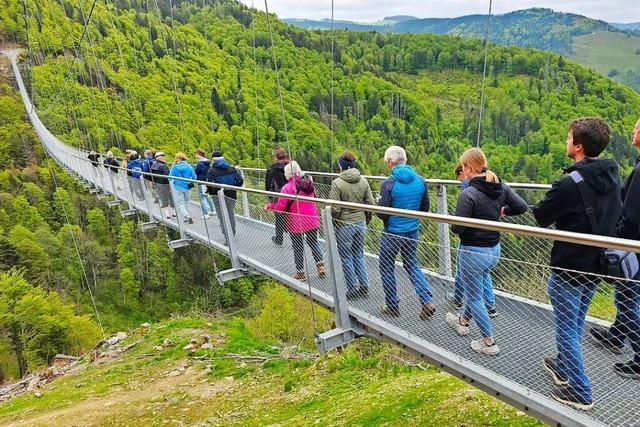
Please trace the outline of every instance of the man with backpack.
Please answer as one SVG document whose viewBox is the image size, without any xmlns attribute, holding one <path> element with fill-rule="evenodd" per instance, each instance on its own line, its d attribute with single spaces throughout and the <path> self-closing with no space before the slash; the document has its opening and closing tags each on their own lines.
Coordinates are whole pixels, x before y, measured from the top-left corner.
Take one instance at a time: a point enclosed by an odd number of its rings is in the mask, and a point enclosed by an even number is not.
<svg viewBox="0 0 640 427">
<path fill-rule="evenodd" d="M 142 174 L 142 166 L 143 162 L 141 161 L 137 152 L 133 150 L 130 154 L 129 160 L 127 163 L 127 177 L 132 194 L 135 194 L 139 200 L 144 200 L 144 196 L 143 192 L 142 185 L 140 178 Z"/>
<path fill-rule="evenodd" d="M 614 236 L 616 224 L 621 210 L 620 183 L 617 164 L 612 160 L 598 157 L 608 145 L 610 138 L 610 128 L 605 120 L 597 118 L 580 118 L 571 123 L 566 144 L 567 156 L 574 160 L 574 164 L 564 170 L 566 175 L 554 183 L 541 202 L 532 208 L 534 216 L 541 227 L 547 227 L 554 224 L 557 230 L 609 236 Z M 559 241 L 554 241 L 550 263 L 552 270 L 548 283 L 548 293 L 554 310 L 557 353 L 555 358 L 549 357 L 543 358 L 543 366 L 557 386 L 551 393 L 555 400 L 581 410 L 588 410 L 594 407 L 590 383 L 585 371 L 581 350 L 581 341 L 586 315 L 600 278 L 594 275 L 601 273 L 600 261 L 603 250 L 595 247 Z"/>
<path fill-rule="evenodd" d="M 435 314 L 436 310 L 427 280 L 419 265 L 417 253 L 420 223 L 418 219 L 381 213 L 377 214 L 384 221 L 384 232 L 381 237 L 379 266 L 385 297 L 386 304 L 382 309 L 383 313 L 389 316 L 399 317 L 400 312 L 395 273 L 395 263 L 398 252 L 400 251 L 404 266 L 418 296 L 421 306 L 420 319 L 425 320 Z M 391 170 L 391 176 L 384 181 L 381 187 L 380 194 L 379 206 L 429 212 L 429 198 L 426 181 L 416 173 L 412 167 L 406 165 L 407 157 L 404 148 L 397 146 L 391 146 L 385 151 L 384 161 Z"/>
<path fill-rule="evenodd" d="M 280 147 L 276 147 L 272 153 L 274 163 L 267 168 L 265 179 L 265 191 L 280 192 L 282 188 L 287 182 L 284 171 L 285 166 L 290 162 L 290 158 L 284 148 Z M 286 214 L 274 210 L 275 224 L 275 234 L 272 238 L 273 243 L 278 246 L 282 246 L 283 242 L 286 218 Z M 271 203 L 276 201 L 276 197 L 271 197 L 270 199 Z"/>
<path fill-rule="evenodd" d="M 208 182 L 239 187 L 243 185 L 244 179 L 240 171 L 230 165 L 223 156 L 221 151 L 217 150 L 212 153 L 211 166 L 207 173 L 206 179 Z M 234 215 L 237 196 L 235 190 L 225 189 L 223 191 L 225 198 L 226 206 L 233 234 L 234 236 L 236 232 L 235 213 Z M 216 211 L 225 239 L 225 244 L 228 244 L 228 236 L 224 225 L 222 212 L 218 194 L 220 187 L 212 186 L 208 186 L 207 191 L 212 197 Z"/>
<path fill-rule="evenodd" d="M 160 151 L 155 154 L 154 161 L 151 166 L 151 173 L 162 176 L 153 176 L 152 179 L 154 187 L 158 194 L 161 209 L 169 206 L 173 208 L 174 206 L 173 199 L 169 185 L 169 179 L 166 177 L 171 173 L 166 162 L 166 157 L 165 153 Z M 165 216 L 169 219 L 176 216 L 175 211 Z"/>
<path fill-rule="evenodd" d="M 614 322 L 609 329 L 597 328 L 590 328 L 590 335 L 597 342 L 615 354 L 623 354 L 625 337 L 628 339 L 635 354 L 633 359 L 627 362 L 614 363 L 614 371 L 622 377 L 640 380 L 640 274 L 636 274 L 634 280 L 617 283 L 614 298 L 617 314 Z M 623 201 L 622 215 L 617 225 L 616 233 L 618 237 L 635 240 L 640 240 L 640 157 L 638 157 L 633 170 L 623 185 L 621 194 Z M 633 144 L 640 151 L 640 119 L 634 127 Z M 640 258 L 640 254 L 630 254 L 634 256 Z"/>
</svg>

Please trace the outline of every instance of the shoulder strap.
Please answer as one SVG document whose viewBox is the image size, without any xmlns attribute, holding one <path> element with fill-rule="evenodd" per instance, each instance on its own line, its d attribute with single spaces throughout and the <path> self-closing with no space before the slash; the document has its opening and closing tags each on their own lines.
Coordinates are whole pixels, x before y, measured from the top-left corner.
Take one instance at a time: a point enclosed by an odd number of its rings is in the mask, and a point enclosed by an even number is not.
<svg viewBox="0 0 640 427">
<path fill-rule="evenodd" d="M 287 203 L 287 205 L 285 209 L 285 212 L 289 212 L 292 206 L 295 201 L 294 199 L 289 199 Z M 295 195 L 297 196 L 299 195 L 299 191 L 296 190 L 296 191 Z"/>
<path fill-rule="evenodd" d="M 586 183 L 583 178 L 579 171 L 575 170 L 569 173 L 569 175 L 576 185 L 578 189 L 589 223 L 593 233 L 598 234 L 598 229 L 593 207 L 593 203 L 588 195 L 586 187 Z"/>
</svg>

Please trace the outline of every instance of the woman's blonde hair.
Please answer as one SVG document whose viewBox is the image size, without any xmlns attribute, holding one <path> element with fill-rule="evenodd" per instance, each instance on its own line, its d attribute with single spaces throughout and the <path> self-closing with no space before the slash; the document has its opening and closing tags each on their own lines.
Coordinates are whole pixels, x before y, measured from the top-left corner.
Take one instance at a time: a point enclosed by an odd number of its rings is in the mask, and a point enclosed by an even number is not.
<svg viewBox="0 0 640 427">
<path fill-rule="evenodd" d="M 466 167 L 477 174 L 486 174 L 486 181 L 496 183 L 500 182 L 496 174 L 488 169 L 488 165 L 486 157 L 483 151 L 479 148 L 470 148 L 465 151 L 460 158 L 460 164 Z"/>
<path fill-rule="evenodd" d="M 175 162 L 186 160 L 187 160 L 187 156 L 183 153 L 181 152 L 177 152 L 175 156 L 174 161 Z"/>
<path fill-rule="evenodd" d="M 303 175 L 302 171 L 299 165 L 296 161 L 292 161 L 285 165 L 284 170 L 285 177 L 288 181 L 291 177 L 298 177 Z"/>
</svg>

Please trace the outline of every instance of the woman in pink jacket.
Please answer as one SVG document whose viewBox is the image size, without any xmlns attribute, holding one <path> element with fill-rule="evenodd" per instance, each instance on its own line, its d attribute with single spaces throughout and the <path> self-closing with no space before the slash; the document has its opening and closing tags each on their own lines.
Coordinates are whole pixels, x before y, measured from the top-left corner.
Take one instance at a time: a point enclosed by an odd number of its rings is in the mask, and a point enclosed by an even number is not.
<svg viewBox="0 0 640 427">
<path fill-rule="evenodd" d="M 307 280 L 304 270 L 304 242 L 305 238 L 314 258 L 319 277 L 324 277 L 326 272 L 323 260 L 323 254 L 318 241 L 318 231 L 320 227 L 320 220 L 316 205 L 311 202 L 287 199 L 280 197 L 277 201 L 268 203 L 265 209 L 287 213 L 286 220 L 286 228 L 291 238 L 296 272 L 293 277 L 297 280 Z M 288 181 L 282 188 L 280 192 L 286 194 L 314 197 L 314 192 L 312 188 L 304 188 L 301 169 L 297 162 L 292 161 L 285 166 L 284 171 L 285 176 Z"/>
</svg>

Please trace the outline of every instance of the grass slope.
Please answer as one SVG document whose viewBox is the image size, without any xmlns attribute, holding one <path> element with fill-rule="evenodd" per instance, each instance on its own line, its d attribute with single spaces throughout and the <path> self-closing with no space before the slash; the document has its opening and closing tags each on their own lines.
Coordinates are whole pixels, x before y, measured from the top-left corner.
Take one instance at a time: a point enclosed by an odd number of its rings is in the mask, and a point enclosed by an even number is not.
<svg viewBox="0 0 640 427">
<path fill-rule="evenodd" d="M 263 364 L 241 363 L 223 358 L 229 354 L 250 355 L 257 351 L 276 354 L 280 351 L 275 342 L 256 338 L 245 321 L 239 319 L 212 321 L 202 318 L 185 318 L 154 325 L 147 335 L 131 335 L 127 341 L 143 341 L 122 359 L 106 364 L 89 366 L 83 371 L 59 379 L 45 387 L 42 398 L 26 395 L 0 405 L 0 424 L 63 426 L 73 420 L 74 425 L 212 425 L 239 426 L 280 425 L 296 426 L 311 425 L 425 425 L 456 426 L 461 425 L 522 426 L 539 425 L 536 421 L 432 366 L 421 369 L 394 363 L 391 354 L 402 354 L 395 347 L 362 340 L 341 354 L 333 353 L 315 360 L 276 360 Z M 198 360 L 181 349 L 191 338 L 202 333 L 212 334 L 216 344 L 214 350 L 199 351 L 193 355 L 211 358 Z M 159 352 L 152 350 L 166 338 L 173 339 L 175 346 Z M 187 368 L 178 376 L 166 376 L 180 366 Z M 210 364 L 211 372 L 204 367 Z"/>
</svg>

